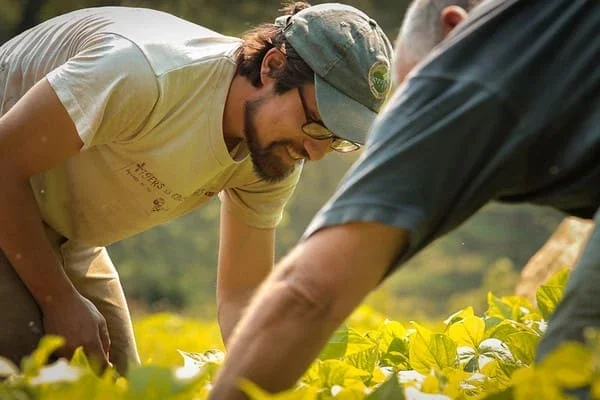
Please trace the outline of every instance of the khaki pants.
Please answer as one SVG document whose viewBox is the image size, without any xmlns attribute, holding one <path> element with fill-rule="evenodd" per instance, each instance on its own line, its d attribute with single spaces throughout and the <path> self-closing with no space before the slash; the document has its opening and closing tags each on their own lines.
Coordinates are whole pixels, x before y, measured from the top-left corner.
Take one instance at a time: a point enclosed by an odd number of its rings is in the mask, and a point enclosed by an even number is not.
<svg viewBox="0 0 600 400">
<path fill-rule="evenodd" d="M 80 293 L 94 304 L 106 320 L 111 341 L 110 360 L 122 375 L 126 372 L 128 364 L 139 364 L 140 360 L 136 348 L 130 316 L 118 274 L 105 248 L 82 246 L 59 235 L 47 228 L 47 234 L 62 263 L 66 273 Z M 0 250 L 0 355 L 9 358 L 18 364 L 23 356 L 30 354 L 36 347 L 44 332 L 40 309 L 30 293 L 2 252 Z"/>
</svg>

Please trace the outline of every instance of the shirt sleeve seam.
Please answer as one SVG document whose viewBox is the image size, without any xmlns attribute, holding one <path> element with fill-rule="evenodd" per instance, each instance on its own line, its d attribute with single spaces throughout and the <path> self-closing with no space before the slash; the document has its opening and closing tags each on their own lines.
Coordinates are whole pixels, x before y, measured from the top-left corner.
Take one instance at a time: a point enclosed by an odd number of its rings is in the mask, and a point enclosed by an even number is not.
<svg viewBox="0 0 600 400">
<path fill-rule="evenodd" d="M 402 207 L 383 203 L 373 202 L 357 202 L 351 203 L 339 204 L 332 208 L 329 208 L 322 213 L 318 214 L 308 227 L 302 238 L 304 240 L 311 236 L 317 231 L 323 228 L 353 222 L 379 222 L 385 225 L 406 229 L 412 233 L 416 230 L 418 221 L 423 218 L 423 212 L 416 208 L 408 206 Z M 393 214 L 397 216 L 391 219 L 383 216 L 379 218 L 372 218 L 374 209 L 382 210 L 386 215 Z M 368 212 L 364 212 L 366 206 L 368 206 Z M 360 210 L 363 212 L 351 212 L 354 210 Z"/>
</svg>

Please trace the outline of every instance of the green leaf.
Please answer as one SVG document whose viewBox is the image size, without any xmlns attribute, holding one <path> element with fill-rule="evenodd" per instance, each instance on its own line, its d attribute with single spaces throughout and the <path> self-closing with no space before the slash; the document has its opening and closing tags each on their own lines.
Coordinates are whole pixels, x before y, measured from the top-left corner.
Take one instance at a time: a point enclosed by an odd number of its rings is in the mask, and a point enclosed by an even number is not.
<svg viewBox="0 0 600 400">
<path fill-rule="evenodd" d="M 449 337 L 459 346 L 469 346 L 475 348 L 479 346 L 480 342 L 484 339 L 485 327 L 485 323 L 483 319 L 475 316 L 468 316 L 457 322 L 456 322 L 449 326 L 448 331 Z"/>
<path fill-rule="evenodd" d="M 202 353 L 188 352 L 177 350 L 184 360 L 184 365 L 178 368 L 175 372 L 176 377 L 183 380 L 188 379 L 199 378 L 200 375 L 204 375 L 204 380 L 210 380 L 219 365 L 221 365 L 224 359 L 224 353 L 219 350 L 212 349 Z"/>
<path fill-rule="evenodd" d="M 432 394 L 440 393 L 442 390 L 442 379 L 444 378 L 443 374 L 439 373 L 433 373 L 426 376 L 420 388 L 423 393 Z"/>
<path fill-rule="evenodd" d="M 76 348 L 76 349 L 72 356 L 70 361 L 70 365 L 91 371 L 91 367 L 88 359 L 83 350 L 83 347 L 80 346 Z"/>
<path fill-rule="evenodd" d="M 401 323 L 394 321 L 386 320 L 377 332 L 369 332 L 368 336 L 378 344 L 380 355 L 380 364 L 384 366 L 391 366 L 400 369 L 409 369 L 409 345 L 408 332 Z"/>
<path fill-rule="evenodd" d="M 512 307 L 500 298 L 494 296 L 492 292 L 488 292 L 487 298 L 488 304 L 488 309 L 486 312 L 486 316 L 491 317 L 495 317 L 503 319 L 512 319 Z"/>
<path fill-rule="evenodd" d="M 140 366 L 131 369 L 128 374 L 129 388 L 130 398 L 142 400 L 158 400 L 167 399 L 172 396 L 188 392 L 194 387 L 195 381 L 182 381 L 177 379 L 170 368 L 155 366 Z"/>
<path fill-rule="evenodd" d="M 514 358 L 509 348 L 505 343 L 498 339 L 494 338 L 483 340 L 478 347 L 478 351 L 481 355 L 498 360 L 499 362 L 507 364 L 511 364 L 515 362 Z"/>
<path fill-rule="evenodd" d="M 377 344 L 372 340 L 362 335 L 356 331 L 352 329 L 348 329 L 347 344 L 345 355 L 345 357 L 371 350 L 373 348 L 377 348 Z"/>
<path fill-rule="evenodd" d="M 592 366 L 592 354 L 582 343 L 568 342 L 561 345 L 545 357 L 540 364 L 538 369 L 544 373 L 549 374 L 553 382 L 564 388 L 578 388 L 591 383 L 593 373 Z"/>
<path fill-rule="evenodd" d="M 345 357 L 345 360 L 348 364 L 353 366 L 368 373 L 368 377 L 365 377 L 364 383 L 368 383 L 379 360 L 379 353 L 375 344 L 372 347 L 363 351 Z"/>
<path fill-rule="evenodd" d="M 30 356 L 24 357 L 21 364 L 23 372 L 27 377 L 34 377 L 48 361 L 52 353 L 62 346 L 64 343 L 64 339 L 58 336 L 46 335 L 40 341 L 37 348 Z"/>
<path fill-rule="evenodd" d="M 389 349 L 393 346 L 395 341 L 407 341 L 407 331 L 401 323 L 396 321 L 386 320 L 379 328 L 376 332 L 368 332 L 367 336 L 377 343 L 381 352 L 386 353 L 390 351 L 396 351 L 399 349 Z"/>
<path fill-rule="evenodd" d="M 536 292 L 536 301 L 539 309 L 544 319 L 548 320 L 553 313 L 556 307 L 563 297 L 564 293 L 564 289 L 568 280 L 569 272 L 569 268 L 563 268 L 554 275 L 544 284 L 540 286 Z"/>
<path fill-rule="evenodd" d="M 457 312 L 448 317 L 444 322 L 444 324 L 448 325 L 448 326 L 460 321 L 461 321 L 466 318 L 475 316 L 474 312 L 473 307 L 469 306 L 464 309 Z"/>
<path fill-rule="evenodd" d="M 441 394 L 433 394 L 425 393 L 421 391 L 415 387 L 407 387 L 406 390 L 406 396 L 411 399 L 426 400 L 452 400 L 451 398 L 445 395 Z"/>
<path fill-rule="evenodd" d="M 537 334 L 533 334 L 528 332 L 522 332 L 518 334 L 511 336 L 506 343 L 515 357 L 517 359 L 523 363 L 529 365 L 535 361 L 536 351 L 539 344 L 540 338 Z"/>
<path fill-rule="evenodd" d="M 498 339 L 507 345 L 515 359 L 527 364 L 531 364 L 535 359 L 535 352 L 540 340 L 540 335 L 534 330 L 523 324 L 509 320 L 505 320 L 494 329 L 489 336 Z"/>
<path fill-rule="evenodd" d="M 497 391 L 510 386 L 512 375 L 521 368 L 526 368 L 516 364 L 504 363 L 501 362 L 496 359 L 487 359 L 490 360 L 480 367 L 480 372 L 486 376 L 487 378 L 486 388 L 490 391 Z"/>
<path fill-rule="evenodd" d="M 416 335 L 420 335 L 424 340 L 429 341 L 433 333 L 428 329 L 421 325 L 415 322 L 411 322 L 411 324 L 414 328 L 415 332 L 412 336 L 411 334 L 411 340 Z"/>
<path fill-rule="evenodd" d="M 590 351 L 592 355 L 592 361 L 591 359 L 592 368 L 599 373 L 597 373 L 599 382 L 600 382 L 600 328 L 596 327 L 588 327 L 584 329 L 584 341 L 585 345 Z"/>
<path fill-rule="evenodd" d="M 364 400 L 367 389 L 365 385 L 359 382 L 354 382 L 344 387 L 342 387 L 337 385 L 330 388 L 329 392 L 335 399 L 342 400 Z M 322 393 L 325 394 L 326 392 Z"/>
<path fill-rule="evenodd" d="M 465 372 L 464 370 L 457 368 L 446 368 L 443 372 L 437 374 L 439 380 L 443 388 L 443 393 L 453 399 L 471 398 L 469 393 L 478 393 L 478 387 L 481 386 L 486 379 L 482 374 Z"/>
<path fill-rule="evenodd" d="M 349 365 L 365 372 L 364 379 L 367 383 L 379 359 L 379 355 L 378 346 L 376 342 L 368 337 L 362 335 L 355 330 L 351 329 L 346 326 L 341 326 L 332 336 L 324 350 L 323 350 L 318 358 L 322 361 L 335 360 L 341 360 Z"/>
<path fill-rule="evenodd" d="M 524 322 L 522 320 L 531 319 L 527 317 L 535 314 L 533 305 L 525 298 L 517 296 L 507 296 L 500 298 L 493 295 L 490 291 L 488 294 L 488 309 L 486 312 L 486 316 L 512 320 L 518 322 Z"/>
<path fill-rule="evenodd" d="M 15 388 L 7 389 L 0 384 L 0 399 L 5 400 L 32 400 L 32 395 L 27 392 L 27 391 L 20 389 Z"/>
<path fill-rule="evenodd" d="M 478 355 L 476 350 L 469 346 L 457 346 L 457 352 L 459 361 L 459 365 L 463 367 L 464 371 L 474 372 L 479 370 Z"/>
<path fill-rule="evenodd" d="M 309 400 L 317 398 L 317 388 L 306 386 L 274 394 L 272 394 L 262 389 L 251 381 L 243 378 L 238 385 L 241 390 L 252 400 Z"/>
<path fill-rule="evenodd" d="M 345 355 L 348 347 L 349 333 L 349 328 L 345 325 L 343 325 L 335 331 L 329 340 L 327 344 L 318 357 L 318 359 L 322 360 L 335 359 L 339 359 Z"/>
<path fill-rule="evenodd" d="M 500 324 L 504 321 L 504 318 L 498 317 L 496 317 L 484 316 L 485 326 L 485 331 L 487 336 L 489 337 L 489 332 L 491 332 Z"/>
<path fill-rule="evenodd" d="M 52 383 L 42 384 L 37 387 L 36 395 L 33 397 L 37 400 L 73 400 L 77 399 L 94 400 L 102 400 L 106 399 L 117 400 L 125 400 L 125 390 L 111 382 L 101 380 L 91 374 L 83 374 L 77 381 L 71 382 Z M 128 400 L 132 399 L 130 396 Z"/>
<path fill-rule="evenodd" d="M 206 351 L 202 353 L 192 352 L 186 352 L 181 350 L 177 350 L 184 360 L 184 366 L 187 362 L 187 364 L 195 365 L 196 367 L 200 368 L 209 363 L 213 363 L 220 364 L 223 362 L 225 355 L 221 350 L 216 349 L 212 349 Z"/>
<path fill-rule="evenodd" d="M 533 368 L 522 368 L 515 372 L 512 377 L 514 398 L 517 400 L 544 399 L 553 400 L 562 400 L 566 398 L 559 386 L 553 382 L 550 375 L 546 373 L 541 373 Z"/>
<path fill-rule="evenodd" d="M 433 334 L 428 330 L 418 324 L 413 323 L 417 330 L 416 334 L 412 336 L 409 351 L 409 358 L 411 366 L 414 370 L 427 375 L 432 368 L 442 370 L 447 367 L 455 367 L 458 363 L 458 357 L 456 345 L 448 335 L 437 333 Z"/>
<path fill-rule="evenodd" d="M 362 382 L 370 377 L 370 372 L 364 371 L 342 361 L 338 360 L 326 360 L 324 361 L 317 361 L 311 368 L 310 375 L 305 382 L 313 386 L 328 388 L 338 385 L 342 387 L 346 387 L 355 383 Z"/>
<path fill-rule="evenodd" d="M 379 353 L 377 343 L 353 330 L 349 328 L 348 333 L 348 344 L 344 360 L 349 364 L 359 369 L 366 371 L 371 375 L 379 359 Z"/>
<path fill-rule="evenodd" d="M 511 387 L 504 390 L 488 395 L 487 396 L 482 399 L 484 400 L 515 400 L 515 399 L 512 386 Z"/>
<path fill-rule="evenodd" d="M 592 400 L 593 399 L 597 399 L 600 398 L 600 377 L 596 377 L 592 383 L 590 391 Z"/>
<path fill-rule="evenodd" d="M 405 399 L 404 392 L 403 388 L 400 385 L 396 374 L 393 374 L 390 378 L 376 388 L 371 394 L 366 397 L 366 400 L 385 400 L 392 399 L 401 400 Z"/>
</svg>

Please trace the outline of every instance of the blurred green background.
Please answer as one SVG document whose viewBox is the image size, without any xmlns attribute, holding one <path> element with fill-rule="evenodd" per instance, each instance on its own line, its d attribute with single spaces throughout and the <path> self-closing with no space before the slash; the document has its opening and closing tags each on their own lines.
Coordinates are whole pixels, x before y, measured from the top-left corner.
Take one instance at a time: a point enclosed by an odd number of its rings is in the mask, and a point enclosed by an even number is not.
<svg viewBox="0 0 600 400">
<path fill-rule="evenodd" d="M 396 273 L 376 292 L 367 299 L 367 303 L 388 316 L 404 321 L 412 319 L 439 319 L 467 305 L 471 305 L 480 313 L 486 308 L 485 292 L 492 290 L 498 295 L 511 294 L 522 267 L 537 248 L 541 246 L 563 216 L 552 210 L 527 206 L 504 206 L 493 204 L 486 207 L 458 230 L 435 243 Z M 111 246 L 109 250 L 121 275 L 134 315 L 160 311 L 173 311 L 196 317 L 214 318 L 219 202 L 215 200 L 207 206 L 177 220 Z M 281 1 L 177 0 L 134 0 L 112 1 L 84 0 L 0 0 L 0 44 L 28 27 L 50 17 L 79 8 L 110 5 L 136 6 L 160 9 L 226 34 L 235 36 L 259 23 L 273 21 L 281 5 Z M 334 191 L 337 184 L 356 156 L 332 154 L 317 164 L 308 164 L 278 232 L 277 254 L 279 258 L 294 245 L 313 215 Z M 361 9 L 377 20 L 393 42 L 408 2 L 404 0 L 344 1 Z"/>
</svg>

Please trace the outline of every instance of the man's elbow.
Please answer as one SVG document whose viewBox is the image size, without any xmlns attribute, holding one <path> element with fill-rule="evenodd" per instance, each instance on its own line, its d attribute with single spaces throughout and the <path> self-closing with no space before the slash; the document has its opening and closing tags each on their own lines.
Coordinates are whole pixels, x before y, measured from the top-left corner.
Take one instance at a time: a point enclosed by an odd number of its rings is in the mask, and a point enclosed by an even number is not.
<svg viewBox="0 0 600 400">
<path fill-rule="evenodd" d="M 307 273 L 305 268 L 295 263 L 284 266 L 279 272 L 275 274 L 270 290 L 278 292 L 281 303 L 282 311 L 287 315 L 291 317 L 299 317 L 306 321 L 317 321 L 321 320 L 334 321 L 340 319 L 340 323 L 345 317 L 340 315 L 338 305 L 340 298 L 340 294 L 336 284 L 327 280 L 327 278 L 316 272 L 311 273 Z"/>
</svg>

